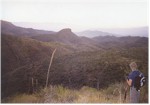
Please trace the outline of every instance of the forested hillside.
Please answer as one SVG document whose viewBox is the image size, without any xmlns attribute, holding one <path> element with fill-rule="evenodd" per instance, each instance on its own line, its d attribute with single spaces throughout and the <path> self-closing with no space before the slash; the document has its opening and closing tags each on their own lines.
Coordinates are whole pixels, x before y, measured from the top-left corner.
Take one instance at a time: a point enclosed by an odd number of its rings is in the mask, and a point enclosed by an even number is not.
<svg viewBox="0 0 150 105">
<path fill-rule="evenodd" d="M 124 37 L 108 36 L 101 36 L 93 38 L 80 37 L 75 34 L 69 29 L 64 29 L 58 32 L 52 33 L 47 32 L 43 31 L 38 32 L 39 34 L 33 32 L 31 36 L 31 34 L 22 33 L 19 27 L 17 30 L 11 30 L 7 29 L 7 25 L 2 22 L 2 41 L 1 45 L 2 57 L 2 70 L 1 68 L 2 76 L 1 78 L 2 82 L 1 86 L 2 88 L 2 99 L 20 93 L 25 93 L 30 94 L 40 89 L 45 87 L 47 72 L 49 65 L 51 55 L 54 49 L 57 49 L 53 60 L 49 75 L 49 85 L 55 86 L 60 85 L 67 88 L 72 89 L 80 89 L 85 86 L 91 87 L 97 89 L 103 89 L 108 87 L 112 84 L 125 82 L 125 76 L 131 71 L 129 67 L 129 63 L 133 61 L 137 62 L 139 70 L 143 72 L 148 77 L 148 38 L 144 37 L 136 37 L 128 36 Z M 148 94 L 148 83 L 145 87 L 145 94 Z M 23 30 L 28 30 L 27 28 Z M 147 97 L 144 99 L 147 100 Z M 20 34 L 18 30 L 20 30 Z"/>
</svg>

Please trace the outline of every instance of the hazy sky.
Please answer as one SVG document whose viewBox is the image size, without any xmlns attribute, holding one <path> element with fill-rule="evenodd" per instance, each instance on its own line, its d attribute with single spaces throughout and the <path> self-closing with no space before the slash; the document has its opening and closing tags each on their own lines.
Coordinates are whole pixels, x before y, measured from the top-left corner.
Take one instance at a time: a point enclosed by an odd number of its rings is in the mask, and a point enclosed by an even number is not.
<svg viewBox="0 0 150 105">
<path fill-rule="evenodd" d="M 114 28 L 133 27 L 144 26 L 148 26 L 148 0 L 2 0 L 2 8 L 1 19 L 6 20 L 12 22 L 34 22 L 41 23 L 45 22 L 46 23 L 61 24 L 65 27 L 69 27 L 74 29 L 75 30 L 81 30 L 93 28 Z"/>
</svg>

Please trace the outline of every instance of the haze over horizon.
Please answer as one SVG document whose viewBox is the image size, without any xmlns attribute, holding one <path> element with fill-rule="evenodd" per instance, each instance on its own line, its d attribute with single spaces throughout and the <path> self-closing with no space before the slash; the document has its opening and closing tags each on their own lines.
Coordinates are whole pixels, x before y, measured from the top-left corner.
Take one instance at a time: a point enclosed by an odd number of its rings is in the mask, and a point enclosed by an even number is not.
<svg viewBox="0 0 150 105">
<path fill-rule="evenodd" d="M 98 36 L 115 36 L 119 37 L 126 36 L 135 36 L 148 37 L 148 26 L 142 27 L 126 28 L 103 28 L 93 29 L 89 29 L 78 32 L 76 32 L 69 27 L 63 27 L 63 25 L 58 25 L 61 26 L 62 26 L 62 28 L 58 27 L 61 29 L 58 30 L 53 30 L 54 26 L 56 26 L 55 29 L 56 29 L 56 27 L 58 28 L 56 24 L 52 24 L 54 25 L 47 23 L 27 23 L 29 22 L 25 23 L 13 23 L 8 21 L 2 20 L 1 21 L 1 26 L 3 26 L 8 29 L 13 27 L 20 28 L 18 29 L 22 28 L 26 30 L 27 29 L 28 31 L 28 29 L 35 30 L 39 31 L 37 30 L 44 32 L 42 31 L 47 31 L 48 33 L 48 31 L 53 33 L 58 32 L 62 30 L 67 29 L 71 30 L 70 33 L 71 31 L 78 36 L 83 36 L 91 38 Z M 49 29 L 46 29 L 46 27 L 49 27 Z"/>
<path fill-rule="evenodd" d="M 85 30 L 89 29 L 112 28 L 128 28 L 137 27 L 148 26 L 148 0 L 95 0 L 60 0 L 9 0 L 2 0 L 2 7 L 1 20 L 5 20 L 14 23 L 15 25 L 26 26 L 25 23 L 29 23 L 46 24 L 42 26 L 34 25 L 29 25 L 33 28 L 50 29 L 53 31 L 57 31 L 62 29 L 63 28 L 70 28 L 74 31 L 76 32 Z"/>
</svg>

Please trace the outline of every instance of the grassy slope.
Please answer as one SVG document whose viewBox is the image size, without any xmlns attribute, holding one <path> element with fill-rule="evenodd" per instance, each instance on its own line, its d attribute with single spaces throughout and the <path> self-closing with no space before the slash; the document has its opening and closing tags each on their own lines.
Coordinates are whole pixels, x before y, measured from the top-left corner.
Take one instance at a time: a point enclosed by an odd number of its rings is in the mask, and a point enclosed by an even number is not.
<svg viewBox="0 0 150 105">
<path fill-rule="evenodd" d="M 95 88 L 85 87 L 85 86 L 83 87 L 79 90 L 74 90 L 65 88 L 61 86 L 56 86 L 50 87 L 46 89 L 42 89 L 38 92 L 33 93 L 35 94 L 30 95 L 26 94 L 22 94 L 16 95 L 12 97 L 10 97 L 4 100 L 2 100 L 2 103 L 122 103 L 123 101 L 123 93 L 121 93 L 120 92 L 120 86 L 122 86 L 122 84 L 114 84 L 116 85 L 111 85 L 110 87 L 105 89 L 97 90 Z M 114 91 L 117 89 L 118 89 L 118 91 Z M 127 100 L 126 102 L 128 102 L 128 97 Z M 121 92 L 123 92 L 123 90 L 121 90 Z M 121 99 L 120 97 L 121 94 Z"/>
<path fill-rule="evenodd" d="M 110 85 L 108 88 L 97 90 L 94 88 L 92 88 L 85 86 L 78 90 L 76 90 L 65 88 L 61 86 L 51 86 L 46 89 L 41 89 L 40 91 L 36 92 L 33 94 L 21 94 L 15 95 L 11 97 L 5 98 L 7 99 L 2 100 L 2 103 L 129 103 L 129 91 L 128 89 L 127 96 L 127 97 L 125 101 L 124 100 L 124 87 L 125 85 L 121 83 L 115 83 L 117 84 Z M 142 88 L 141 96 L 140 99 L 140 103 L 146 103 L 148 102 L 147 99 L 145 100 L 142 99 L 143 97 L 148 98 L 148 95 L 143 92 L 144 88 Z"/>
</svg>

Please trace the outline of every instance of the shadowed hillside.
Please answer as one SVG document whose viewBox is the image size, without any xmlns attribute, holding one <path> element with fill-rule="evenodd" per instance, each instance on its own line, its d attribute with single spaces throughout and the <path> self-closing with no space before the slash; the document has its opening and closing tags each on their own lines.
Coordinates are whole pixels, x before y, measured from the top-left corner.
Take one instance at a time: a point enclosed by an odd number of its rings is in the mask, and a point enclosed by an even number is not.
<svg viewBox="0 0 150 105">
<path fill-rule="evenodd" d="M 54 33 L 56 34 L 42 35 L 30 37 L 32 38 L 40 41 L 47 42 L 54 42 L 63 43 L 67 45 L 72 45 L 70 46 L 77 48 L 75 49 L 86 51 L 99 50 L 103 48 L 103 47 L 98 44 L 98 43 L 91 39 L 86 37 L 79 37 L 70 30 L 72 29 L 67 28 L 69 29 L 63 29 L 58 32 Z"/>
<path fill-rule="evenodd" d="M 30 28 L 24 28 L 16 26 L 9 22 L 1 20 L 1 33 L 4 34 L 8 34 L 16 36 L 36 36 L 40 34 L 47 34 L 56 33 L 52 31 L 37 30 Z"/>
<path fill-rule="evenodd" d="M 39 78 L 37 76 L 41 75 L 41 73 L 43 73 L 42 75 L 44 76 L 44 74 L 46 75 L 47 68 L 45 68 L 45 71 L 40 68 L 44 68 L 45 65 L 44 64 L 46 61 L 48 64 L 52 51 L 55 49 L 53 48 L 58 48 L 58 52 L 56 54 L 57 57 L 67 54 L 72 53 L 72 52 L 74 49 L 69 47 L 62 44 L 56 43 L 45 43 L 34 40 L 33 39 L 16 37 L 17 36 L 6 35 L 2 35 L 2 92 L 2 97 L 8 94 L 11 94 L 17 92 L 23 92 L 29 90 L 30 79 L 33 77 Z M 63 51 L 62 52 L 62 53 L 59 52 Z M 44 80 L 45 78 L 43 77 L 43 78 Z M 48 66 L 47 64 L 46 67 Z"/>
<path fill-rule="evenodd" d="M 98 43 L 106 46 L 107 47 L 118 47 L 123 48 L 138 47 L 146 47 L 148 44 L 148 38 L 144 37 L 140 37 L 138 36 L 134 37 L 130 36 L 119 37 L 113 36 L 99 36 L 92 38 Z"/>
</svg>

